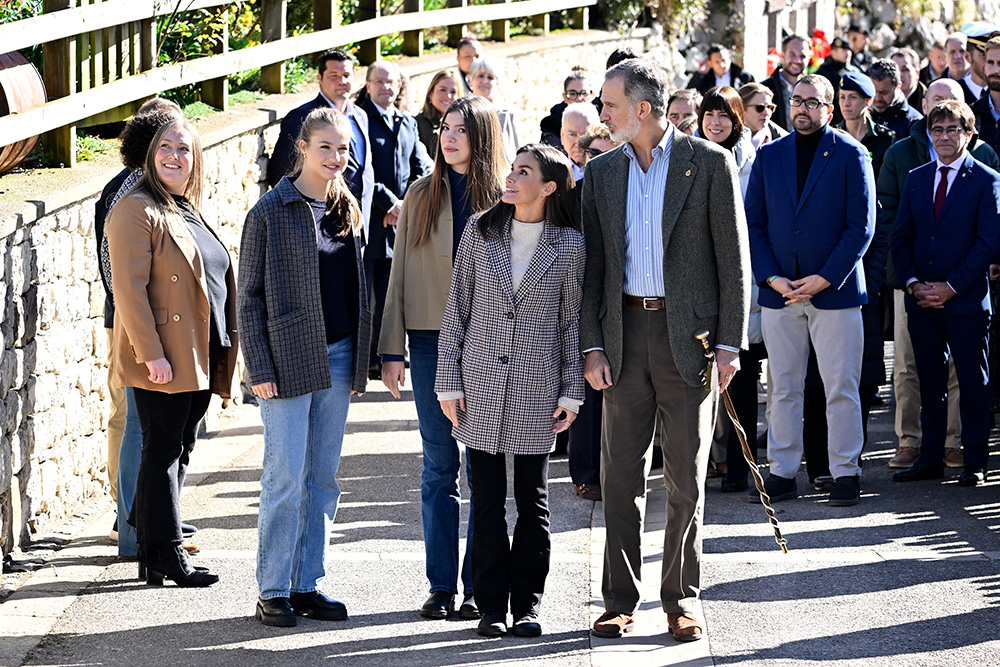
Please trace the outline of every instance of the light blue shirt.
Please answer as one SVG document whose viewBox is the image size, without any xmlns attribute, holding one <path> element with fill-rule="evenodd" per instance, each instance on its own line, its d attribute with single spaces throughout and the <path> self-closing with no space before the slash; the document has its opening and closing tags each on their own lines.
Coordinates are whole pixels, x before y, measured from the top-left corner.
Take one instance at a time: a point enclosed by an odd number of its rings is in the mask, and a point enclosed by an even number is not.
<svg viewBox="0 0 1000 667">
<path fill-rule="evenodd" d="M 643 172 L 631 143 L 626 143 L 622 150 L 630 161 L 627 190 L 625 232 L 624 292 L 628 295 L 639 297 L 665 297 L 663 270 L 664 255 L 662 225 L 664 198 L 673 134 L 669 126 L 659 143 L 652 150 L 652 162 L 647 172 Z"/>
</svg>

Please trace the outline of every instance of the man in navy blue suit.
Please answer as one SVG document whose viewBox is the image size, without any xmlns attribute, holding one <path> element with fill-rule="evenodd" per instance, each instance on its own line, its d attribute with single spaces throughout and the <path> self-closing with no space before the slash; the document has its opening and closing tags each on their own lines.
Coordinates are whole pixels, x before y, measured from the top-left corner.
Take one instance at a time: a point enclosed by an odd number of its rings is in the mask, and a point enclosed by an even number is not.
<svg viewBox="0 0 1000 667">
<path fill-rule="evenodd" d="M 975 129 L 975 118 L 968 106 L 952 99 L 938 104 L 928 113 L 927 126 L 938 159 L 910 172 L 901 195 L 891 247 L 900 286 L 906 289 L 905 304 L 917 373 L 920 383 L 922 443 L 919 458 L 912 467 L 894 474 L 894 481 L 903 482 L 942 478 L 947 414 L 948 358 L 952 356 L 959 384 L 965 470 L 958 479 L 958 486 L 978 486 L 986 481 L 989 431 L 992 419 L 987 357 L 991 308 L 987 273 L 1000 251 L 1000 174 L 974 159 L 966 150 Z"/>
<path fill-rule="evenodd" d="M 368 136 L 371 149 L 375 183 L 371 217 L 366 228 L 365 269 L 372 302 L 373 323 L 370 377 L 380 379 L 379 358 L 376 351 L 391 266 L 392 250 L 395 239 L 394 229 L 406 191 L 414 181 L 432 172 L 433 164 L 419 138 L 416 120 L 413 116 L 396 108 L 393 103 L 399 94 L 402 78 L 398 65 L 387 61 L 378 61 L 369 66 L 366 78 L 367 98 L 359 105 L 368 117 Z"/>
<path fill-rule="evenodd" d="M 348 164 L 344 172 L 344 176 L 353 194 L 361 206 L 364 220 L 368 220 L 371 209 L 374 181 L 371 153 L 367 138 L 368 128 L 368 116 L 348 100 L 351 91 L 355 61 L 351 55 L 340 49 L 332 49 L 323 53 L 317 60 L 319 91 L 316 98 L 290 111 L 281 123 L 279 136 L 268 163 L 267 180 L 269 187 L 275 187 L 282 177 L 293 173 L 298 151 L 298 136 L 302 123 L 307 115 L 316 108 L 331 107 L 345 114 L 351 120 L 352 134 Z"/>
<path fill-rule="evenodd" d="M 765 486 L 773 502 L 797 497 L 796 477 L 803 454 L 802 420 L 804 384 L 811 340 L 826 393 L 830 472 L 835 479 L 828 503 L 834 507 L 858 504 L 860 497 L 860 457 L 863 441 L 859 385 L 863 347 L 862 305 L 868 301 L 862 258 L 874 234 L 875 186 L 869 151 L 853 139 L 828 127 L 833 112 L 833 88 L 823 76 L 809 75 L 797 81 L 790 99 L 792 133 L 759 149 L 745 196 L 753 274 L 760 287 L 763 337 L 768 350 L 772 401 L 768 432 L 768 454 L 771 474 Z"/>
</svg>

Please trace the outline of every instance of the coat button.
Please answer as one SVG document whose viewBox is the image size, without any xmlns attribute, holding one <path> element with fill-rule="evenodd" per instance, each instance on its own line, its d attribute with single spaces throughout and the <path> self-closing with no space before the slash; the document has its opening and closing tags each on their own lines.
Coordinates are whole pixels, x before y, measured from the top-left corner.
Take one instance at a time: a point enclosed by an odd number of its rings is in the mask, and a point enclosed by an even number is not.
<svg viewBox="0 0 1000 667">
<path fill-rule="evenodd" d="M 795 235 L 799 235 L 801 234 L 801 230 L 795 230 Z"/>
<path fill-rule="evenodd" d="M 180 278 L 176 275 L 172 275 L 171 278 L 171 282 L 177 282 L 179 279 Z"/>
<path fill-rule="evenodd" d="M 176 322 L 180 321 L 181 318 L 179 314 L 175 314 L 172 319 Z"/>
<path fill-rule="evenodd" d="M 507 364 L 509 360 L 508 356 L 504 355 L 499 358 L 500 363 L 503 364 Z"/>
<path fill-rule="evenodd" d="M 514 319 L 515 317 L 514 313 L 512 312 L 509 312 L 505 314 L 508 319 Z"/>
</svg>

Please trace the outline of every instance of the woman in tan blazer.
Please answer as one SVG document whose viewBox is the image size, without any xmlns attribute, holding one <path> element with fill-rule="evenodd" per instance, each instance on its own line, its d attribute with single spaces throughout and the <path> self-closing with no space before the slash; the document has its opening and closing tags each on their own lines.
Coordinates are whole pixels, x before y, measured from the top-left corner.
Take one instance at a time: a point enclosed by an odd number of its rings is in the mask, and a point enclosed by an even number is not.
<svg viewBox="0 0 1000 667">
<path fill-rule="evenodd" d="M 106 226 L 116 304 L 113 352 L 117 377 L 123 386 L 133 388 L 144 441 L 135 500 L 129 522 L 136 527 L 140 578 L 159 586 L 168 577 L 180 586 L 209 586 L 219 577 L 191 566 L 181 545 L 179 497 L 199 423 L 207 411 L 212 392 L 228 398 L 236 357 L 235 281 L 228 251 L 198 212 L 202 190 L 203 161 L 199 136 L 186 121 L 178 120 L 164 125 L 151 142 L 142 179 L 113 209 Z"/>
<path fill-rule="evenodd" d="M 469 215 L 492 207 L 502 197 L 502 176 L 506 173 L 502 135 L 494 109 L 486 99 L 474 96 L 458 99 L 449 106 L 443 118 L 433 174 L 415 182 L 406 195 L 397 224 L 393 260 L 378 350 L 383 360 L 383 382 L 397 399 L 404 382 L 404 353 L 408 336 L 413 389 L 423 447 L 423 466 L 421 497 L 426 565 L 431 594 L 419 612 L 424 618 L 446 619 L 453 611 L 459 575 L 460 475 L 460 449 L 451 434 L 451 424 L 442 414 L 433 390 L 437 366 L 438 337 L 452 278 L 452 262 Z M 470 557 L 472 533 L 470 520 L 465 557 L 461 570 L 464 597 L 458 613 L 464 619 L 479 618 L 473 596 Z"/>
</svg>

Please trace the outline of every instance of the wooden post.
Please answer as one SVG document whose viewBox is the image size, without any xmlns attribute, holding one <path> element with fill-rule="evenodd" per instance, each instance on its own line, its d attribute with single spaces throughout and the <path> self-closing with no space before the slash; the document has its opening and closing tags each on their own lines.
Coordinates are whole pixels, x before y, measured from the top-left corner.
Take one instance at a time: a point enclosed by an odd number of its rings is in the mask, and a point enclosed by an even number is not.
<svg viewBox="0 0 1000 667">
<path fill-rule="evenodd" d="M 510 42 L 510 20 L 496 20 L 492 22 L 492 40 L 500 42 Z M 504 4 L 509 2 L 512 0 L 492 0 L 492 4 Z"/>
<path fill-rule="evenodd" d="M 228 97 L 228 77 L 224 76 L 216 79 L 205 81 L 201 84 L 202 100 L 203 102 L 223 112 L 228 110 L 229 106 Z M 214 52 L 219 54 L 228 52 L 228 39 L 229 35 L 228 24 L 222 23 L 223 28 L 218 38 L 219 41 L 213 47 Z"/>
<path fill-rule="evenodd" d="M 585 30 L 589 29 L 589 8 L 583 7 L 572 11 L 571 16 L 571 24 L 574 29 Z"/>
<path fill-rule="evenodd" d="M 418 30 L 416 31 L 405 31 L 403 34 L 403 41 L 402 50 L 404 55 L 408 56 L 419 57 L 423 55 L 423 32 Z M 424 4 L 423 0 L 404 0 L 404 13 L 421 13 L 424 9 Z"/>
<path fill-rule="evenodd" d="M 466 33 L 466 27 L 463 23 L 459 25 L 452 25 L 448 27 L 448 37 L 447 44 L 456 49 L 459 43 Z M 468 0 L 448 0 L 448 7 L 464 7 L 468 6 Z"/>
<path fill-rule="evenodd" d="M 43 48 L 43 77 L 49 100 L 65 97 L 73 94 L 76 90 L 76 37 L 71 37 L 46 43 Z M 60 163 L 67 167 L 74 167 L 76 163 L 76 125 L 67 125 L 45 133 L 43 140 L 51 161 L 56 164 Z M 75 0 L 43 0 L 43 13 L 53 12 L 73 6 Z"/>
<path fill-rule="evenodd" d="M 287 0 L 263 0 L 261 22 L 262 42 L 269 42 L 284 39 L 287 27 Z M 261 87 L 264 92 L 272 94 L 283 94 L 285 90 L 284 82 L 285 70 L 284 61 L 270 65 L 261 68 Z"/>
<path fill-rule="evenodd" d="M 144 20 L 139 23 L 139 40 L 140 44 L 139 63 L 139 72 L 149 71 L 158 66 L 157 37 L 157 31 L 156 18 Z"/>
<path fill-rule="evenodd" d="M 359 61 L 361 65 L 368 65 L 380 59 L 381 55 L 380 46 L 380 38 L 374 38 L 360 42 L 358 54 Z M 380 0 L 358 0 L 358 20 L 363 21 L 378 18 L 381 14 L 381 4 Z"/>
<path fill-rule="evenodd" d="M 542 36 L 547 36 L 550 31 L 550 15 L 547 13 L 545 14 L 536 15 L 532 17 L 532 28 L 541 31 Z"/>
<path fill-rule="evenodd" d="M 313 0 L 313 30 L 317 31 L 329 29 L 340 25 L 339 0 Z"/>
</svg>

